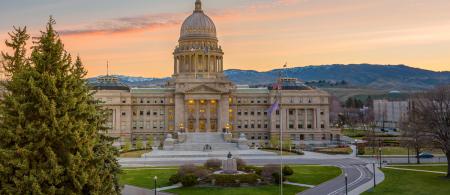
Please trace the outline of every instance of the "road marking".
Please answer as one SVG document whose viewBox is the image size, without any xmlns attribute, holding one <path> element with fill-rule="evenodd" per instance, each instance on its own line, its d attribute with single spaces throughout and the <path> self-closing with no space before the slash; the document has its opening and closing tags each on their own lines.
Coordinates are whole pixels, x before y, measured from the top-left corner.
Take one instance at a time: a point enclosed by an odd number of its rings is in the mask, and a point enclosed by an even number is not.
<svg viewBox="0 0 450 195">
<path fill-rule="evenodd" d="M 443 174 L 447 174 L 446 172 L 432 171 L 427 170 L 411 169 L 404 168 L 388 167 L 383 167 L 388 169 L 403 170 L 409 171 L 422 172 L 432 173 Z"/>
<path fill-rule="evenodd" d="M 286 182 L 282 182 L 285 184 L 297 186 L 311 188 L 316 187 L 314 185 L 310 185 L 306 184 L 297 183 L 285 181 Z"/>
</svg>

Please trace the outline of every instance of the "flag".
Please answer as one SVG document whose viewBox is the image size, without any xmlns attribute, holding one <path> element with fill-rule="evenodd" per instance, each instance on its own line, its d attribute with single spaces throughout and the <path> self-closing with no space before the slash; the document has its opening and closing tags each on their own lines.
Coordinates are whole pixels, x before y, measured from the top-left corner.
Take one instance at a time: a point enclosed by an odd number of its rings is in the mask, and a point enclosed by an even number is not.
<svg viewBox="0 0 450 195">
<path fill-rule="evenodd" d="M 287 67 L 287 62 L 282 66 L 285 68 Z"/>
<path fill-rule="evenodd" d="M 271 115 L 273 111 L 279 110 L 279 105 L 278 100 L 276 100 L 267 111 L 269 116 Z"/>
</svg>

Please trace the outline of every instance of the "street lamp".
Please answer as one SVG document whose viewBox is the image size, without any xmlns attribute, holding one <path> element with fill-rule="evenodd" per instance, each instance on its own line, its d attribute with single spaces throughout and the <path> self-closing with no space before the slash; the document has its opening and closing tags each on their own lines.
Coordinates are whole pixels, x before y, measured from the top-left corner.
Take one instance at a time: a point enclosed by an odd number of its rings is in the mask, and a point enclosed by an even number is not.
<svg viewBox="0 0 450 195">
<path fill-rule="evenodd" d="M 154 176 L 154 194 L 157 195 L 157 176 Z"/>
<path fill-rule="evenodd" d="M 373 170 L 374 184 L 374 189 L 376 186 L 376 172 L 374 171 L 376 171 L 375 167 L 375 163 L 373 163 Z"/>
<path fill-rule="evenodd" d="M 354 141 L 355 143 L 356 148 L 355 146 L 355 153 L 356 151 L 355 155 L 357 158 L 358 154 L 358 143 L 356 138 Z"/>
<path fill-rule="evenodd" d="M 349 174 L 345 173 L 345 194 L 348 195 L 348 183 L 347 185 L 348 181 L 348 175 Z"/>
<path fill-rule="evenodd" d="M 379 167 L 382 168 L 382 151 L 380 147 L 379 150 Z"/>
<path fill-rule="evenodd" d="M 231 124 L 227 123 L 225 129 L 226 127 L 226 133 L 229 133 L 230 125 Z"/>
<path fill-rule="evenodd" d="M 184 129 L 183 131 L 184 127 L 183 123 L 180 123 L 179 127 L 182 134 L 183 132 L 184 134 Z"/>
</svg>

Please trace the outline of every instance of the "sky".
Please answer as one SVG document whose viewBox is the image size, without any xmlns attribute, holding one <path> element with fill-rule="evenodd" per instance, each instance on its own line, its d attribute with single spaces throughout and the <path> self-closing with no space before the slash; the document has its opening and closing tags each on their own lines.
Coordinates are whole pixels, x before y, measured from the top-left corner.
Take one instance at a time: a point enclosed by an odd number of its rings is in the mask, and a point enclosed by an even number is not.
<svg viewBox="0 0 450 195">
<path fill-rule="evenodd" d="M 202 0 L 204 12 L 214 20 L 218 33 L 219 43 L 224 51 L 224 69 L 247 69 L 265 71 L 281 67 L 286 61 L 290 67 L 313 65 L 362 63 L 385 64 L 405 64 L 415 67 L 437 71 L 450 71 L 450 0 Z M 106 64 L 109 60 L 110 74 L 152 77 L 165 77 L 173 74 L 173 60 L 172 53 L 177 44 L 181 23 L 193 12 L 195 0 L 38 0 L 0 0 L 0 51 L 8 51 L 3 43 L 14 26 L 27 26 L 29 33 L 33 36 L 39 36 L 39 32 L 44 29 L 50 15 L 54 17 L 57 23 L 55 27 L 58 31 L 67 51 L 74 55 L 79 55 L 87 68 L 89 77 L 106 74 Z"/>
</svg>

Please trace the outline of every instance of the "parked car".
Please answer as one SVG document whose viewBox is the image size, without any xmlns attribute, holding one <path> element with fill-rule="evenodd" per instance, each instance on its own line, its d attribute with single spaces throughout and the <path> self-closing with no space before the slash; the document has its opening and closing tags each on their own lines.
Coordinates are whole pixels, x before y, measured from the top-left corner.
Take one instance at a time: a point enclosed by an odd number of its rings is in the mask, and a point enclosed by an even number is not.
<svg viewBox="0 0 450 195">
<path fill-rule="evenodd" d="M 433 158 L 434 156 L 434 155 L 428 152 L 423 152 L 419 154 L 419 158 Z"/>
</svg>

